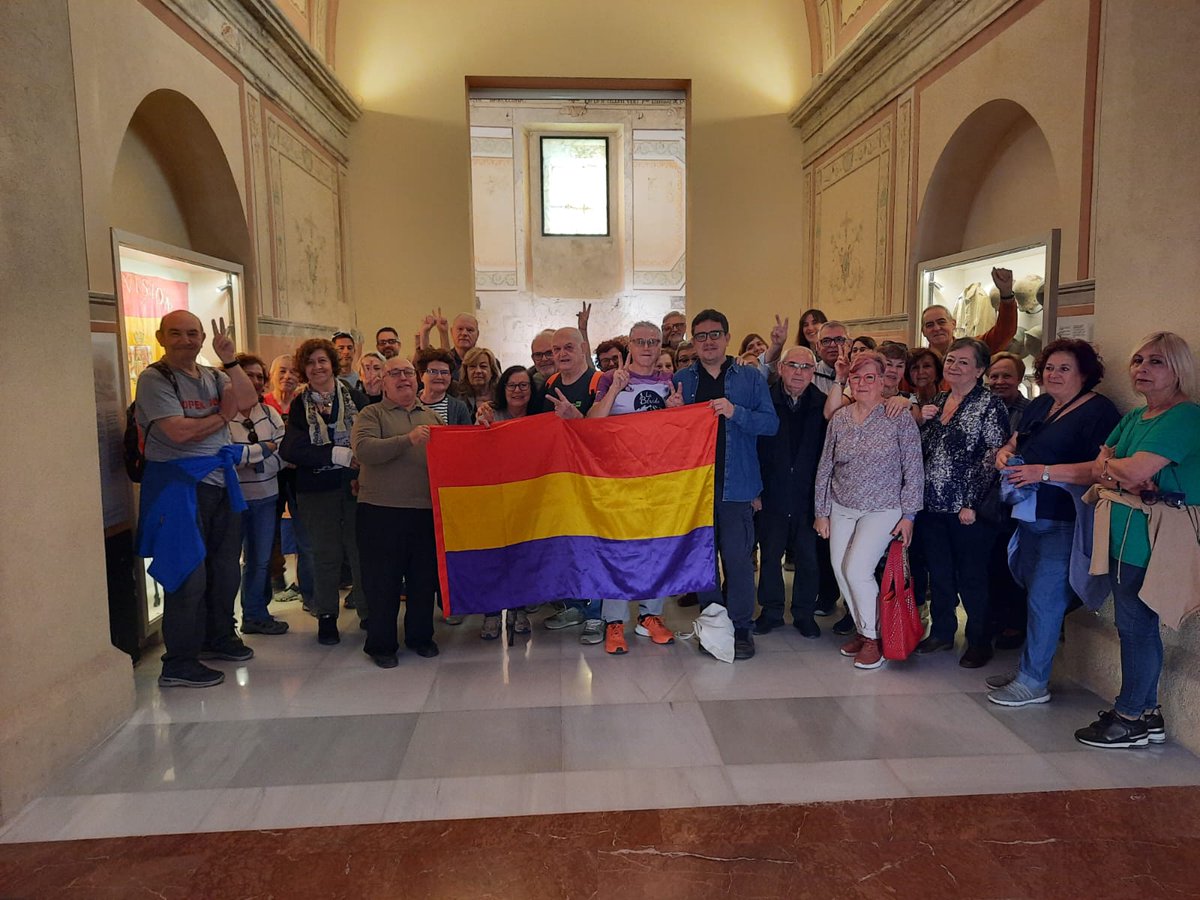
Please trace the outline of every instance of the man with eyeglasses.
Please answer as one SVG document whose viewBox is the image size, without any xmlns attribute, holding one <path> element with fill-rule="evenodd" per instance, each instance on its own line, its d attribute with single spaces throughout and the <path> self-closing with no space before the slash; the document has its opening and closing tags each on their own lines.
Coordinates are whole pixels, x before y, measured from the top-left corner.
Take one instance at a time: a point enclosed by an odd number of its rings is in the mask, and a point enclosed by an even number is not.
<svg viewBox="0 0 1200 900">
<path fill-rule="evenodd" d="M 584 337 L 579 328 L 560 328 L 553 334 L 552 343 L 556 372 L 547 379 L 545 392 L 544 411 L 554 413 L 563 418 L 579 418 L 588 414 L 594 403 L 600 375 L 591 365 Z M 600 599 L 568 599 L 564 608 L 544 621 L 544 626 L 552 631 L 584 624 L 579 643 L 590 645 L 601 643 L 604 639 L 604 633 Z"/>
<path fill-rule="evenodd" d="M 396 330 L 390 327 L 383 327 L 377 331 L 376 338 L 376 349 L 388 360 L 398 357 L 400 350 L 401 343 Z"/>
<path fill-rule="evenodd" d="M 331 338 L 338 357 L 338 377 L 354 388 L 361 389 L 360 378 L 355 365 L 356 344 L 352 334 L 346 331 L 336 331 Z"/>
<path fill-rule="evenodd" d="M 820 358 L 814 373 L 814 385 L 826 396 L 832 390 L 843 391 L 846 382 L 838 380 L 835 367 L 838 359 L 848 357 L 850 339 L 846 325 L 837 321 L 827 321 L 821 325 L 818 334 L 818 343 Z"/>
<path fill-rule="evenodd" d="M 536 390 L 543 388 L 547 379 L 551 377 L 556 370 L 553 349 L 554 329 L 545 329 L 537 334 L 531 342 L 531 356 L 533 364 L 528 370 L 530 376 Z"/>
<path fill-rule="evenodd" d="M 756 443 L 759 436 L 775 434 L 780 426 L 765 379 L 757 366 L 739 366 L 726 352 L 730 340 L 728 318 L 716 309 L 705 309 L 694 317 L 691 328 L 699 362 L 674 374 L 686 403 L 707 403 L 718 418 L 714 495 L 714 520 L 718 548 L 727 582 L 727 596 L 723 597 L 715 571 L 713 589 L 699 593 L 700 604 L 724 603 L 733 622 L 735 659 L 749 659 L 756 653 L 751 633 L 755 601 L 753 552 L 754 532 L 752 503 L 763 490 Z"/>
<path fill-rule="evenodd" d="M 686 337 L 686 318 L 683 312 L 673 309 L 664 315 L 661 325 L 663 346 L 670 349 L 677 350 Z"/>
<path fill-rule="evenodd" d="M 426 658 L 437 656 L 440 651 L 433 639 L 433 608 L 436 579 L 436 544 L 426 454 L 431 428 L 444 423 L 439 417 L 420 402 L 417 392 L 417 372 L 411 361 L 397 356 L 384 364 L 384 399 L 363 409 L 354 420 L 350 445 L 360 467 L 356 526 L 362 581 L 368 604 L 367 635 L 364 650 L 381 669 L 398 666 L 399 641 L 397 623 L 401 591 L 405 590 L 404 644 L 417 655 Z"/>
<path fill-rule="evenodd" d="M 628 414 L 682 405 L 682 396 L 678 387 L 673 384 L 670 373 L 655 372 L 655 365 L 662 346 L 661 330 L 651 322 L 640 321 L 631 328 L 629 340 L 629 360 L 601 376 L 596 393 L 596 400 L 587 416 L 594 418 Z M 617 656 L 626 653 L 625 626 L 628 618 L 629 600 L 604 599 L 601 614 L 605 624 L 605 650 Z M 662 613 L 666 597 L 639 600 L 639 614 L 635 633 L 660 645 L 673 644 L 673 633 L 663 622 Z"/>
<path fill-rule="evenodd" d="M 820 587 L 817 534 L 814 530 L 814 482 L 826 432 L 825 397 L 813 383 L 817 360 L 808 347 L 789 348 L 778 365 L 779 378 L 769 391 L 780 424 L 776 434 L 759 437 L 757 446 L 763 484 L 760 510 L 755 519 L 761 559 L 757 600 L 762 610 L 755 622 L 755 634 L 764 635 L 784 625 L 785 588 L 781 565 L 785 551 L 789 552 L 795 567 L 791 599 L 792 624 L 805 638 L 818 639 L 822 633 L 814 618 Z"/>
<path fill-rule="evenodd" d="M 282 415 L 262 401 L 266 383 L 266 365 L 258 356 L 241 353 L 235 357 L 255 389 L 258 399 L 256 403 L 239 411 L 229 424 L 231 442 L 242 451 L 237 473 L 247 508 L 242 514 L 242 531 L 241 630 L 243 634 L 279 635 L 288 632 L 288 623 L 274 618 L 269 612 L 268 568 L 274 542 L 279 487 L 277 477 L 283 463 L 277 452 L 285 431 Z"/>
<path fill-rule="evenodd" d="M 993 268 L 991 274 L 994 285 L 999 294 L 996 322 L 991 329 L 975 338 L 983 343 L 994 353 L 1004 350 L 1016 334 L 1017 326 L 1017 313 L 1013 283 L 1013 272 L 1004 268 Z M 956 337 L 957 321 L 945 305 L 935 304 L 925 308 L 921 315 L 921 330 L 929 345 L 939 356 L 945 356 Z"/>
</svg>

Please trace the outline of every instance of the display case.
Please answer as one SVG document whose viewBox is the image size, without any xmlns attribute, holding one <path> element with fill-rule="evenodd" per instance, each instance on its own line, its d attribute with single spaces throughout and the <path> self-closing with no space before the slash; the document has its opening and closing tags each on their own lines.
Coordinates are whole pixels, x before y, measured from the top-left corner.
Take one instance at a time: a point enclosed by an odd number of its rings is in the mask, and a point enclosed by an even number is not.
<svg viewBox="0 0 1200 900">
<path fill-rule="evenodd" d="M 1017 333 L 1004 349 L 1023 357 L 1027 368 L 1023 390 L 1029 396 L 1036 396 L 1038 390 L 1033 378 L 1033 364 L 1043 345 L 1055 336 L 1058 287 L 1060 232 L 1055 228 L 1048 233 L 1022 240 L 1000 243 L 918 263 L 917 268 L 919 307 L 916 318 L 914 346 L 925 346 L 920 324 L 922 312 L 932 304 L 946 307 L 956 321 L 955 338 L 985 335 L 996 323 L 999 293 L 994 287 L 991 274 L 993 267 L 1012 270 L 1017 308 Z"/>
</svg>

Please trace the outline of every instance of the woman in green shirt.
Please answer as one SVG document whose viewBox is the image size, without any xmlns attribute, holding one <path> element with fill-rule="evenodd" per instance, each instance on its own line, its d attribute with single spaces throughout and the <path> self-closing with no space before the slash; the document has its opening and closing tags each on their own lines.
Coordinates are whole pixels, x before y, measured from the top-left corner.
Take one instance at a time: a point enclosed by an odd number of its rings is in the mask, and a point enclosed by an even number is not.
<svg viewBox="0 0 1200 900">
<path fill-rule="evenodd" d="M 1192 352 L 1183 338 L 1171 332 L 1157 332 L 1142 340 L 1130 359 L 1129 370 L 1133 388 L 1147 402 L 1126 415 L 1108 438 L 1095 463 L 1096 480 L 1104 486 L 1142 497 L 1143 502 L 1200 505 L 1200 406 L 1191 399 L 1196 396 L 1196 366 Z M 1145 513 L 1114 501 L 1111 508 L 1109 576 L 1121 649 L 1122 687 L 1113 710 L 1101 713 L 1097 721 L 1075 733 L 1077 741 L 1093 747 L 1136 747 L 1165 741 L 1164 722 L 1157 694 L 1164 656 L 1158 614 L 1139 598 L 1152 552 Z M 1200 586 L 1186 584 L 1182 589 L 1196 591 Z"/>
</svg>

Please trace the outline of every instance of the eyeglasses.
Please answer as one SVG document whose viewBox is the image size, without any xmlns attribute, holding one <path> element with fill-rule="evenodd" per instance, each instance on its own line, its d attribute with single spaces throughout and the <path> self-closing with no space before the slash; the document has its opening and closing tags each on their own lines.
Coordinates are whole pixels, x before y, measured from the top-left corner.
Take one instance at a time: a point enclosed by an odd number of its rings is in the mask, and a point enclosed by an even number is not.
<svg viewBox="0 0 1200 900">
<path fill-rule="evenodd" d="M 804 371 L 811 370 L 815 368 L 814 364 L 789 361 L 782 364 L 785 367 L 798 371 Z"/>
<path fill-rule="evenodd" d="M 821 338 L 820 341 L 821 346 L 829 347 L 830 346 L 841 345 L 847 343 L 848 339 L 845 335 L 840 336 Z"/>
<path fill-rule="evenodd" d="M 447 378 L 451 376 L 451 372 L 448 368 L 444 370 L 440 369 L 436 370 L 432 369 L 427 369 L 426 371 L 429 376 L 436 378 Z"/>
<path fill-rule="evenodd" d="M 695 342 L 704 342 L 710 340 L 719 340 L 726 332 L 722 329 L 717 329 L 704 332 L 697 332 L 692 335 Z"/>
<path fill-rule="evenodd" d="M 383 339 L 381 338 L 377 340 L 377 344 L 390 346 L 391 345 L 400 345 L 400 339 Z"/>
<path fill-rule="evenodd" d="M 663 326 L 663 331 L 672 333 L 685 331 L 686 326 L 686 322 L 674 322 Z"/>
<path fill-rule="evenodd" d="M 545 359 L 552 359 L 554 352 L 553 350 L 539 351 L 532 352 L 532 357 L 534 360 Z"/>
<path fill-rule="evenodd" d="M 506 390 L 518 393 L 524 393 L 530 391 L 531 387 L 530 383 L 510 383 L 506 385 Z"/>
<path fill-rule="evenodd" d="M 1140 493 L 1140 498 L 1143 503 L 1148 506 L 1153 506 L 1160 502 L 1168 507 L 1176 509 L 1182 509 L 1186 504 L 1186 494 L 1177 492 L 1160 492 L 1147 490 Z"/>
<path fill-rule="evenodd" d="M 864 375 L 851 375 L 848 380 L 855 383 L 868 384 L 873 384 L 878 380 L 878 376 L 874 374 L 868 374 Z"/>
<path fill-rule="evenodd" d="M 412 368 L 405 368 L 401 369 L 396 369 L 388 370 L 385 374 L 391 377 L 397 377 L 414 378 L 416 375 L 416 370 Z"/>
<path fill-rule="evenodd" d="M 649 348 L 661 346 L 661 339 L 653 338 L 655 339 L 631 338 L 629 343 L 642 348 Z"/>
<path fill-rule="evenodd" d="M 247 432 L 247 439 L 250 444 L 257 444 L 260 440 L 254 428 L 254 424 L 248 416 L 241 423 Z"/>
</svg>

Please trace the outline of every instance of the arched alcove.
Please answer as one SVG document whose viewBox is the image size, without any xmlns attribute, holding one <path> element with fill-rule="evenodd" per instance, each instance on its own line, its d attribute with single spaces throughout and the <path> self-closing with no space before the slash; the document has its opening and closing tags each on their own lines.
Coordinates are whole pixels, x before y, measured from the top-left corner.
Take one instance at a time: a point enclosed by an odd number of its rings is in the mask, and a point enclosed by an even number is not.
<svg viewBox="0 0 1200 900">
<path fill-rule="evenodd" d="M 202 111 L 188 98 L 177 91 L 163 89 L 148 94 L 137 107 L 125 132 L 112 179 L 110 224 L 116 228 L 249 267 L 252 261 L 250 238 L 240 194 L 221 144 Z"/>
<path fill-rule="evenodd" d="M 913 249 L 915 261 L 955 254 L 959 251 L 1048 231 L 1051 227 L 1061 227 L 1061 195 L 1050 146 L 1040 126 L 1022 105 L 1004 98 L 983 104 L 964 120 L 946 144 L 932 172 L 920 210 Z"/>
</svg>

